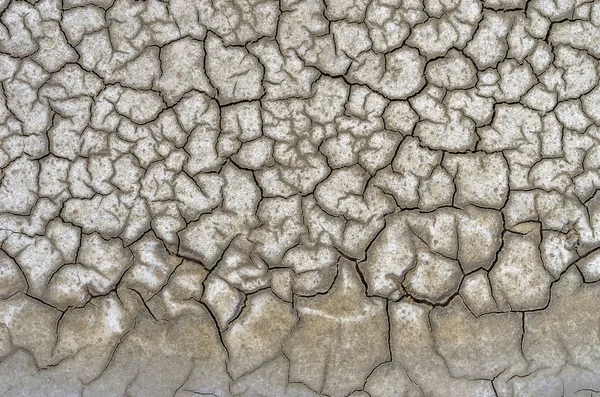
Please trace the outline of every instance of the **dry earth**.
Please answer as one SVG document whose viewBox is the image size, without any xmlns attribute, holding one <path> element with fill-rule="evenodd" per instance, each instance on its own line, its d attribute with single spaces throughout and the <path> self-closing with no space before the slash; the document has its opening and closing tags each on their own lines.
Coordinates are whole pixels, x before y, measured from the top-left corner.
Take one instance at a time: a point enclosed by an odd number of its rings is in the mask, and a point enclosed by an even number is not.
<svg viewBox="0 0 600 397">
<path fill-rule="evenodd" d="M 547 397 L 600 396 L 600 1 L 575 0 L 29 0 L 0 2 L 0 396 L 156 396 Z"/>
</svg>

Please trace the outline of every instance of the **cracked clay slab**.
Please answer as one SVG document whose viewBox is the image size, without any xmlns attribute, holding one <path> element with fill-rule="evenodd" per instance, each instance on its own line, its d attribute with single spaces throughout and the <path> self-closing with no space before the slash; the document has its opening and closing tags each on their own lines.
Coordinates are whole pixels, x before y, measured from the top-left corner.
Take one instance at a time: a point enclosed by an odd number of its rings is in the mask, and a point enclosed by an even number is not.
<svg viewBox="0 0 600 397">
<path fill-rule="evenodd" d="M 600 397 L 600 47 L 600 0 L 0 0 L 0 397 Z"/>
</svg>

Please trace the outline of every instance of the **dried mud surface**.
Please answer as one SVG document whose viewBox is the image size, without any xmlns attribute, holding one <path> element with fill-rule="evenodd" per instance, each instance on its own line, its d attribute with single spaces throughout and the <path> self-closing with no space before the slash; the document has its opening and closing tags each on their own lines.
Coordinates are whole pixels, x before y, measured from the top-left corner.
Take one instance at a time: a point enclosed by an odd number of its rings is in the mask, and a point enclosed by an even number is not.
<svg viewBox="0 0 600 397">
<path fill-rule="evenodd" d="M 551 397 L 600 395 L 600 21 L 600 2 L 581 0 L 0 0 L 0 396 L 154 396 Z"/>
</svg>

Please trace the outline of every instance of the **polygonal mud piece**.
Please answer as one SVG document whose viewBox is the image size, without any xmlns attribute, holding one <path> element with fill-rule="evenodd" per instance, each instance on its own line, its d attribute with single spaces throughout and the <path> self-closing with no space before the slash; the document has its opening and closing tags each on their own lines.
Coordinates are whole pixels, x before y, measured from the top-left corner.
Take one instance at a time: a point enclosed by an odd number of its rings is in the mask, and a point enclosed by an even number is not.
<svg viewBox="0 0 600 397">
<path fill-rule="evenodd" d="M 242 311 L 246 296 L 244 294 L 227 283 L 226 281 L 219 277 L 210 275 L 203 284 L 203 293 L 202 300 L 214 315 L 218 323 L 219 328 L 222 330 L 226 329 L 233 318 Z"/>
<path fill-rule="evenodd" d="M 145 236 L 132 246 L 132 250 L 134 257 L 134 263 L 123 278 L 122 282 L 130 288 L 135 290 L 147 299 L 151 296 L 155 294 L 168 282 L 170 277 L 178 266 L 182 263 L 182 259 L 176 257 L 170 254 L 163 244 L 157 239 Z"/>
<path fill-rule="evenodd" d="M 496 67 L 499 62 L 504 58 L 507 45 L 503 39 L 508 33 L 510 26 L 510 19 L 508 15 L 503 13 L 496 13 L 486 10 L 483 12 L 483 19 L 480 24 L 480 28 L 475 34 L 473 38 L 467 45 L 465 49 L 465 54 L 469 56 L 480 70 L 483 70 L 490 67 Z"/>
<path fill-rule="evenodd" d="M 455 175 L 456 190 L 455 204 L 459 206 L 463 206 L 467 204 L 472 204 L 482 207 L 500 209 L 506 201 L 509 189 L 508 182 L 508 165 L 504 157 L 500 154 L 496 153 L 489 155 L 481 152 L 476 154 L 468 154 L 461 156 L 454 155 L 446 157 L 444 167 Z"/>
<path fill-rule="evenodd" d="M 446 57 L 432 61 L 427 65 L 426 74 L 429 81 L 434 85 L 452 90 L 460 88 L 464 89 L 474 85 L 476 81 L 476 69 L 471 61 L 456 50 L 451 50 Z"/>
<path fill-rule="evenodd" d="M 119 99 L 115 105 L 115 111 L 128 118 L 135 123 L 140 124 L 146 123 L 156 118 L 164 105 L 159 95 L 156 93 L 148 91 L 140 91 L 128 89 L 124 91 L 119 95 Z"/>
<path fill-rule="evenodd" d="M 600 257 L 599 252 L 594 251 L 577 261 L 577 266 L 580 270 L 583 276 L 585 282 L 589 282 L 592 283 L 600 280 Z"/>
<path fill-rule="evenodd" d="M 227 48 L 219 38 L 210 32 L 206 38 L 205 42 L 206 72 L 210 81 L 217 90 L 220 103 L 225 104 L 245 100 L 257 99 L 263 94 L 263 90 L 261 83 L 263 76 L 263 67 L 253 55 L 249 54 L 245 49 L 237 47 L 231 48 Z"/>
<path fill-rule="evenodd" d="M 509 308 L 513 310 L 531 310 L 543 308 L 547 305 L 550 299 L 550 286 L 553 279 L 543 266 L 538 248 L 541 237 L 538 230 L 534 230 L 526 234 L 518 234 L 509 232 L 504 235 L 504 245 L 498 256 L 498 261 L 490 271 L 489 275 L 493 290 L 494 296 L 500 308 Z"/>
<path fill-rule="evenodd" d="M 441 104 L 434 89 L 432 89 L 415 98 L 412 102 L 418 113 L 426 119 L 421 121 L 415 127 L 415 135 L 418 136 L 422 144 L 433 149 L 440 149 L 452 152 L 462 152 L 474 149 L 478 138 L 475 127 L 475 122 L 464 116 L 460 110 L 449 108 Z M 453 107 L 459 104 L 448 100 L 449 107 Z"/>
<path fill-rule="evenodd" d="M 415 211 L 410 213 L 407 216 L 410 232 L 414 235 L 413 242 L 420 252 L 429 250 L 434 256 L 438 254 L 449 259 L 457 259 L 457 244 L 456 221 L 455 210 L 451 208 L 442 208 L 431 213 L 423 213 Z"/>
<path fill-rule="evenodd" d="M 21 271 L 16 262 L 3 252 L 0 252 L 0 297 L 7 298 L 19 290 L 23 291 L 26 290 L 27 284 L 25 276 Z"/>
<path fill-rule="evenodd" d="M 418 189 L 418 194 L 420 199 L 419 203 L 419 207 L 425 211 L 430 211 L 439 207 L 447 206 L 452 204 L 455 188 L 454 182 L 452 176 L 442 167 L 438 165 L 432 172 L 429 178 L 421 182 Z"/>
<path fill-rule="evenodd" d="M 404 135 L 410 135 L 414 126 L 418 120 L 418 116 L 410 106 L 408 102 L 400 101 L 391 101 L 385 110 L 383 116 L 386 128 L 400 132 Z"/>
<path fill-rule="evenodd" d="M 462 271 L 457 261 L 453 260 L 426 251 L 417 253 L 417 258 L 415 266 L 406 273 L 403 285 L 404 285 L 407 292 L 417 299 L 433 303 L 443 303 L 449 299 L 458 289 L 462 279 Z"/>
<path fill-rule="evenodd" d="M 3 177 L 0 189 L 0 210 L 4 213 L 25 214 L 29 212 L 35 201 L 35 196 L 36 186 L 38 182 L 38 172 L 39 166 L 35 161 L 31 161 L 26 157 L 21 157 L 6 167 L 2 172 Z"/>
<path fill-rule="evenodd" d="M 483 270 L 479 270 L 466 276 L 461 284 L 460 295 L 468 309 L 476 316 L 497 311 L 497 305 L 492 293 L 491 287 L 487 273 Z"/>
<path fill-rule="evenodd" d="M 404 369 L 400 364 L 393 362 L 389 362 L 379 365 L 368 378 L 364 388 L 368 395 L 374 397 L 384 397 L 394 395 L 400 395 L 408 397 L 423 397 L 423 392 L 409 377 Z"/>
<path fill-rule="evenodd" d="M 292 289 L 294 294 L 301 296 L 310 296 L 316 293 L 324 293 L 330 288 L 335 279 L 338 270 L 336 264 L 340 254 L 333 249 L 325 247 L 313 247 L 298 245 L 287 251 L 282 261 L 282 265 L 293 270 L 292 283 Z"/>
<path fill-rule="evenodd" d="M 540 248 L 544 266 L 555 278 L 559 278 L 563 271 L 572 263 L 576 260 L 577 254 L 575 250 L 576 238 L 575 232 L 569 236 L 557 231 L 544 231 L 542 237 L 542 242 Z"/>
<path fill-rule="evenodd" d="M 368 288 L 368 293 L 377 296 L 386 298 L 399 289 L 404 289 L 401 285 L 402 277 L 413 265 L 416 260 L 416 254 L 411 233 L 405 216 L 399 214 L 395 214 L 387 218 L 386 226 L 373 242 L 367 253 L 367 259 L 358 265 L 364 275 Z"/>
<path fill-rule="evenodd" d="M 469 206 L 457 214 L 458 252 L 458 259 L 463 270 L 468 273 L 478 268 L 490 268 L 502 243 L 502 236 L 503 222 L 502 215 L 499 211 L 483 209 L 473 206 Z"/>
<path fill-rule="evenodd" d="M 164 94 L 168 104 L 174 103 L 181 98 L 182 95 L 191 89 L 195 89 L 212 96 L 214 90 L 203 68 L 205 60 L 205 56 L 203 43 L 188 37 L 169 44 L 160 50 L 162 73 L 157 83 L 157 88 Z"/>
<path fill-rule="evenodd" d="M 423 76 L 423 71 L 425 64 L 423 59 L 416 50 L 408 48 L 402 48 L 385 55 L 377 54 L 374 52 L 366 52 L 360 55 L 350 68 L 349 75 L 351 81 L 366 84 L 374 90 L 380 93 L 390 99 L 405 99 L 410 95 L 415 93 L 425 84 L 425 80 Z M 387 69 L 383 67 L 387 64 Z"/>
</svg>

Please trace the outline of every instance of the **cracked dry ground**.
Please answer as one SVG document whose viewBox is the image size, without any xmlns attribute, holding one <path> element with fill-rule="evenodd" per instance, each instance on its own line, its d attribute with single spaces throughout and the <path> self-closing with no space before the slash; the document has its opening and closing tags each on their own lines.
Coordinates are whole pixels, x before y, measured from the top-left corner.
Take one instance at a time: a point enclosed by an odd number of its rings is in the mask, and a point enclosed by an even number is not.
<svg viewBox="0 0 600 397">
<path fill-rule="evenodd" d="M 0 396 L 259 396 L 450 397 L 600 396 L 600 307 L 600 1 L 571 0 L 115 0 L 0 0 Z"/>
</svg>

